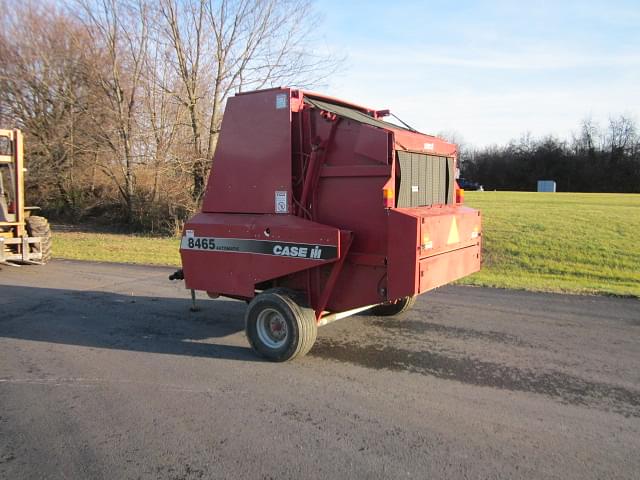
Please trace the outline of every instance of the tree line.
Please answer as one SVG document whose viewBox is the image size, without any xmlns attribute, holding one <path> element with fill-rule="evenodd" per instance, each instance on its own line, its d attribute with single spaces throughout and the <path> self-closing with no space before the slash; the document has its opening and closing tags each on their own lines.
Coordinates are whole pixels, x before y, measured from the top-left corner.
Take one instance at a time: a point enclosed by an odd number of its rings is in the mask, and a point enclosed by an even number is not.
<svg viewBox="0 0 640 480">
<path fill-rule="evenodd" d="M 460 149 L 461 171 L 462 176 L 482 184 L 485 189 L 532 191 L 536 189 L 538 180 L 555 180 L 558 191 L 579 192 L 613 192 L 640 193 L 640 136 L 634 121 L 625 115 L 610 119 L 607 127 L 601 127 L 591 120 L 583 121 L 578 131 L 567 141 L 551 136 L 536 139 L 529 134 L 502 146 L 490 146 L 479 149 L 464 147 Z"/>
<path fill-rule="evenodd" d="M 283 85 L 307 87 L 323 81 L 335 71 L 341 60 L 317 47 L 318 20 L 311 0 L 84 0 L 11 2 L 0 0 L 0 125 L 4 128 L 21 128 L 25 134 L 25 152 L 28 163 L 28 199 L 54 217 L 78 220 L 90 217 L 160 232 L 173 232 L 197 209 L 205 188 L 226 99 L 237 92 Z"/>
<path fill-rule="evenodd" d="M 20 3 L 0 1 L 0 128 L 21 128 L 25 134 L 29 204 L 41 205 L 52 218 L 79 221 L 89 218 L 170 234 L 180 229 L 183 221 L 198 209 L 206 185 L 226 99 L 237 92 L 282 85 L 307 87 L 319 85 L 339 69 L 343 60 L 317 46 L 319 18 L 311 0 L 28 0 Z M 538 179 L 555 179 L 561 191 L 640 192 L 640 141 L 634 121 L 620 116 L 603 129 L 588 121 L 583 123 L 578 134 L 566 142 L 553 137 L 538 139 L 525 136 L 506 145 L 477 149 L 460 147 L 462 175 L 491 189 L 533 190 Z"/>
</svg>

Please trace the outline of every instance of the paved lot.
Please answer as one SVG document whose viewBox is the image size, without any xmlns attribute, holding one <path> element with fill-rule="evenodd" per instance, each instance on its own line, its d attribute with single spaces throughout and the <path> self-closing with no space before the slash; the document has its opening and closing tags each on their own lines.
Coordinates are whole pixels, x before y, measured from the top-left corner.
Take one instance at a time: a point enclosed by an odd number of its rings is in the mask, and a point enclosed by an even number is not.
<svg viewBox="0 0 640 480">
<path fill-rule="evenodd" d="M 201 312 L 189 313 L 189 299 L 181 283 L 169 283 L 167 268 L 57 261 L 45 267 L 1 268 L 0 282 L 0 478 L 171 478 L 334 478 L 640 478 L 640 301 L 634 300 L 537 294 L 450 286 L 421 297 L 415 309 L 399 320 L 360 315 L 321 328 L 317 345 L 308 357 L 290 364 L 272 364 L 257 360 L 248 348 L 243 331 L 243 302 L 201 300 Z"/>
</svg>

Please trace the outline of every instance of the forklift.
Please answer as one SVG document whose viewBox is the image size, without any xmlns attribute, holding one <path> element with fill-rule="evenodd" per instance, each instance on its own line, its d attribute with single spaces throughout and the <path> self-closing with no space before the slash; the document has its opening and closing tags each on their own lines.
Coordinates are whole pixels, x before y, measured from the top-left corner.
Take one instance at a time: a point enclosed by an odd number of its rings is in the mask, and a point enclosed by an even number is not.
<svg viewBox="0 0 640 480">
<path fill-rule="evenodd" d="M 41 216 L 32 215 L 41 208 L 25 206 L 25 190 L 24 177 L 26 170 L 24 166 L 23 135 L 19 129 L 12 130 L 0 130 L 0 264 L 17 266 L 22 264 L 33 265 L 41 265 L 47 263 L 51 258 L 51 231 L 47 219 Z"/>
</svg>

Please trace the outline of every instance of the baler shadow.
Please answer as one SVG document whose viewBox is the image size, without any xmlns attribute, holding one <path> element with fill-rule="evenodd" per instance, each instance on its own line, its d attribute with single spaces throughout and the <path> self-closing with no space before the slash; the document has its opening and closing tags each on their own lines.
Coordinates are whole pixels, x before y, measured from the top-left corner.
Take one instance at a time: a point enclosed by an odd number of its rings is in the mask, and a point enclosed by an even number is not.
<svg viewBox="0 0 640 480">
<path fill-rule="evenodd" d="M 456 381 L 470 385 L 541 394 L 558 399 L 564 403 L 594 407 L 618 413 L 626 417 L 640 417 L 640 392 L 620 386 L 588 380 L 562 371 L 540 371 L 501 364 L 494 361 L 483 360 L 428 350 L 411 350 L 380 342 L 367 344 L 360 342 L 339 340 L 328 338 L 320 338 L 309 354 L 318 358 L 333 360 L 378 370 L 402 371 Z M 415 334 L 420 335 L 417 328 Z"/>
<path fill-rule="evenodd" d="M 156 353 L 251 361 L 259 360 L 248 346 L 237 346 L 219 340 L 244 330 L 244 303 L 230 300 L 199 301 L 199 312 L 190 312 L 190 299 L 132 296 L 106 292 L 7 286 L 3 284 L 0 302 L 4 314 L 0 318 L 0 337 L 101 348 L 118 349 Z"/>
</svg>

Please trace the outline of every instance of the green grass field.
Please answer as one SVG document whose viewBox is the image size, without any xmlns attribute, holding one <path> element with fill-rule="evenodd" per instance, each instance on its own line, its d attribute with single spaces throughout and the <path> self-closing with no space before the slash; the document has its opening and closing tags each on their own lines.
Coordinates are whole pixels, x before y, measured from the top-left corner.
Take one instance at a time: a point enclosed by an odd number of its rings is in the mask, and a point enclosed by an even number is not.
<svg viewBox="0 0 640 480">
<path fill-rule="evenodd" d="M 466 192 L 466 204 L 481 210 L 483 214 L 484 257 L 483 270 L 461 282 L 466 284 L 545 291 L 633 296 L 640 297 L 640 195 L 506 192 Z"/>
<path fill-rule="evenodd" d="M 57 231 L 54 226 L 53 233 L 53 254 L 54 258 L 111 262 L 132 263 L 152 265 L 163 265 L 176 266 L 180 265 L 180 257 L 178 251 L 180 240 L 176 237 L 155 237 L 151 236 L 88 232 L 80 231 Z"/>
<path fill-rule="evenodd" d="M 631 296 L 640 297 L 640 195 L 596 194 L 485 192 L 466 192 L 466 203 L 483 211 L 484 263 L 480 272 L 459 282 L 463 284 L 543 291 Z M 54 231 L 54 254 L 57 258 L 165 265 L 179 265 L 178 239 L 101 233 L 66 232 Z"/>
</svg>

